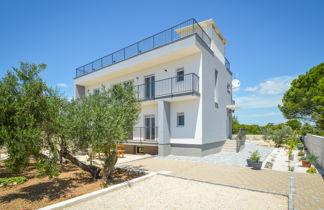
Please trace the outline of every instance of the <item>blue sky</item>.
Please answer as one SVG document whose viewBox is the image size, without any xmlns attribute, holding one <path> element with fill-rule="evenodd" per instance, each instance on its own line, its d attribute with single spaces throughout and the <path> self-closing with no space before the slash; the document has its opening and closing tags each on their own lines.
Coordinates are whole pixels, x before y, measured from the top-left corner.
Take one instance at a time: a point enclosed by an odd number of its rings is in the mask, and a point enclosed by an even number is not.
<svg viewBox="0 0 324 210">
<path fill-rule="evenodd" d="M 303 74 L 310 68 L 324 61 L 324 1 L 320 0 L 305 1 L 299 0 L 261 0 L 183 1 L 151 1 L 93 1 L 73 0 L 66 1 L 26 0 L 1 0 L 0 5 L 0 77 L 13 66 L 18 66 L 20 61 L 48 64 L 48 68 L 42 74 L 44 78 L 51 86 L 60 88 L 66 96 L 71 97 L 73 92 L 72 83 L 75 72 L 75 68 L 95 59 L 107 54 L 192 17 L 200 21 L 210 18 L 214 19 L 227 40 L 226 55 L 231 63 L 231 68 L 233 72 L 241 82 L 241 87 L 234 92 L 234 99 L 243 108 L 235 113 L 241 123 L 254 123 L 263 125 L 270 122 L 277 123 L 285 121 L 276 106 L 281 100 L 283 92 L 289 88 L 290 81 L 299 74 Z"/>
</svg>

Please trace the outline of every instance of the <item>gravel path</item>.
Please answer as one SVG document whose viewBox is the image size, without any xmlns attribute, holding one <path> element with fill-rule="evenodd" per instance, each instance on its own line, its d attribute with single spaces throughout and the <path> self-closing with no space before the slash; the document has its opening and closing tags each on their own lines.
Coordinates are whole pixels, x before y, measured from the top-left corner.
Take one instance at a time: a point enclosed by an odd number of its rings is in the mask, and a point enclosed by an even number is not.
<svg viewBox="0 0 324 210">
<path fill-rule="evenodd" d="M 250 209 L 272 209 L 276 210 L 288 208 L 287 197 L 276 195 L 245 190 L 232 188 L 194 181 L 186 180 L 158 175 L 151 178 L 117 190 L 84 202 L 75 205 L 67 208 L 66 209 L 146 209 Z"/>
<path fill-rule="evenodd" d="M 241 151 L 239 153 L 229 152 L 222 152 L 202 157 L 197 157 L 177 156 L 171 155 L 164 157 L 158 156 L 155 158 L 163 158 L 177 160 L 187 161 L 202 162 L 215 164 L 228 165 L 245 167 L 246 165 L 246 161 L 249 157 L 251 152 L 258 150 L 261 155 L 261 161 L 264 161 L 269 154 L 271 153 L 274 148 L 272 147 L 258 146 L 259 142 L 250 141 L 246 141 L 245 148 Z"/>
</svg>

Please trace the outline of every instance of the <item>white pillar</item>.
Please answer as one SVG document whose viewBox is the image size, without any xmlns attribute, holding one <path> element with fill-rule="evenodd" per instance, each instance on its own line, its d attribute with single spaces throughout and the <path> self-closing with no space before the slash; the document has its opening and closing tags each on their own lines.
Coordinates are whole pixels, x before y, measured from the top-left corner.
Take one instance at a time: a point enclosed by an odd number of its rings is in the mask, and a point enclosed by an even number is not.
<svg viewBox="0 0 324 210">
<path fill-rule="evenodd" d="M 158 151 L 159 155 L 165 156 L 170 154 L 171 147 L 170 144 L 170 103 L 166 101 L 158 101 Z"/>
</svg>

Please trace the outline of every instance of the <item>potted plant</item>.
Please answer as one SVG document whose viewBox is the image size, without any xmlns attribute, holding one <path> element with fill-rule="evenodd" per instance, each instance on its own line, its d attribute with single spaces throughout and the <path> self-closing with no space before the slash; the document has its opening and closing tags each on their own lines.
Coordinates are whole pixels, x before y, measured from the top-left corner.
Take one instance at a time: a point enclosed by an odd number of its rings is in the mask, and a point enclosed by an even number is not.
<svg viewBox="0 0 324 210">
<path fill-rule="evenodd" d="M 298 154 L 298 156 L 303 157 L 305 154 L 305 152 L 301 151 L 299 151 Z"/>
<path fill-rule="evenodd" d="M 302 167 L 306 167 L 310 168 L 311 166 L 311 164 L 315 164 L 317 160 L 317 157 L 314 155 L 308 155 L 305 157 L 300 158 L 300 159 L 302 162 Z"/>
<path fill-rule="evenodd" d="M 262 161 L 260 161 L 260 155 L 257 149 L 255 152 L 251 153 L 250 158 L 252 164 L 251 165 L 253 169 L 260 170 L 262 166 Z"/>
<path fill-rule="evenodd" d="M 310 162 L 309 164 L 308 159 L 307 161 L 305 156 L 304 156 L 299 159 L 302 163 L 302 167 L 310 167 Z"/>
<path fill-rule="evenodd" d="M 252 153 L 250 151 L 250 155 L 249 159 L 246 159 L 247 163 L 248 168 L 249 167 L 252 167 L 256 156 L 258 155 L 258 151 L 256 151 Z"/>
<path fill-rule="evenodd" d="M 302 151 L 303 149 L 303 144 L 301 143 L 297 143 L 297 146 L 298 150 Z"/>
</svg>

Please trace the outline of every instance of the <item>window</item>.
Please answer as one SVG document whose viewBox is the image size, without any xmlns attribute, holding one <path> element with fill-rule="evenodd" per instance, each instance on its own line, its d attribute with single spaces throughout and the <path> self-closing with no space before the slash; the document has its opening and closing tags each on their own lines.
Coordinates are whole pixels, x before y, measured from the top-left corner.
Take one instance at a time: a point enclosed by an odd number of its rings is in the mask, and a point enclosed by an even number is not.
<svg viewBox="0 0 324 210">
<path fill-rule="evenodd" d="M 98 89 L 94 89 L 93 92 L 95 95 L 100 93 L 100 90 Z"/>
<path fill-rule="evenodd" d="M 181 69 L 177 69 L 177 77 L 176 75 L 177 79 L 176 81 L 179 82 L 184 81 L 184 70 L 182 67 Z"/>
<path fill-rule="evenodd" d="M 215 103 L 218 103 L 218 97 L 217 90 L 217 86 L 218 72 L 216 69 L 215 71 L 214 86 L 214 97 Z"/>
<path fill-rule="evenodd" d="M 184 126 L 185 122 L 184 113 L 177 113 L 177 126 Z"/>
</svg>

